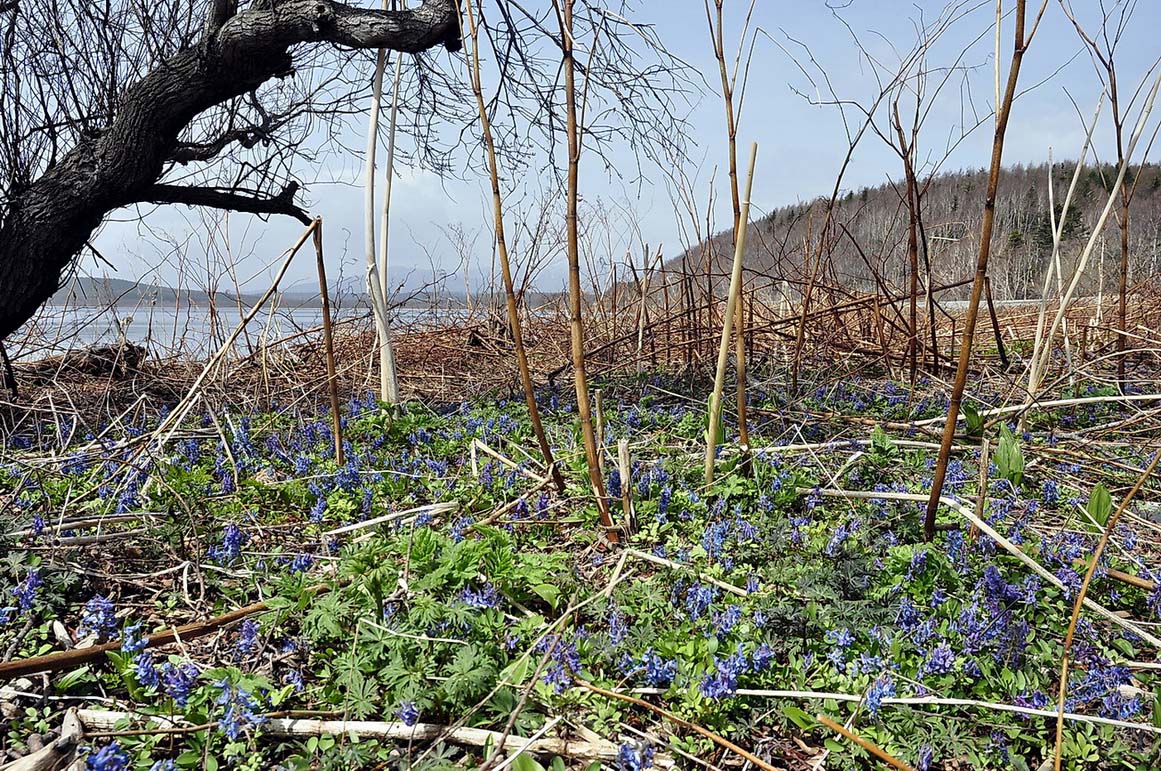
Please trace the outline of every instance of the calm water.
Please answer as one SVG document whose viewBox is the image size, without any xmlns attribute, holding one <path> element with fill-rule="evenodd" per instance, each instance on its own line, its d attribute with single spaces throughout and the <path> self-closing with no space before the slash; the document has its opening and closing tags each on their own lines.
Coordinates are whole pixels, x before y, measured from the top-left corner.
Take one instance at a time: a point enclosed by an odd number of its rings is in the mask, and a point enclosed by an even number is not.
<svg viewBox="0 0 1161 771">
<path fill-rule="evenodd" d="M 212 314 L 207 307 L 152 306 L 103 308 L 95 307 L 47 307 L 10 345 L 10 351 L 23 358 L 117 341 L 122 330 L 129 341 L 145 345 L 155 354 L 179 352 L 201 357 L 218 349 L 240 324 L 243 314 L 236 308 L 219 308 Z M 274 343 L 299 332 L 318 328 L 322 322 L 321 308 L 296 308 L 257 313 L 236 343 L 237 350 L 246 351 L 263 343 Z M 333 310 L 333 317 L 337 322 L 346 319 L 370 328 L 370 320 L 359 318 L 367 314 L 363 308 Z M 428 309 L 397 309 L 397 322 L 407 323 L 431 314 Z"/>
</svg>

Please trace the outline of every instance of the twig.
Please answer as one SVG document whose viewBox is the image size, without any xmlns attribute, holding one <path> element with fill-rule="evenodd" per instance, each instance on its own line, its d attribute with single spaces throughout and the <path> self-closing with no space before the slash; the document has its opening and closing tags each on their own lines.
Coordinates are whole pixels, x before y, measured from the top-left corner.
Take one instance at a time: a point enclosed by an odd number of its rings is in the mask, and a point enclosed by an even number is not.
<svg viewBox="0 0 1161 771">
<path fill-rule="evenodd" d="M 1054 770 L 1060 771 L 1062 762 L 1064 711 L 1068 683 L 1069 657 L 1082 605 L 1101 557 L 1113 530 L 1130 501 L 1140 490 L 1161 459 L 1161 452 L 1155 452 L 1152 460 L 1139 477 L 1134 486 L 1124 498 L 1105 526 L 1101 539 L 1095 549 L 1076 599 L 1064 643 L 1061 664 L 1061 670 L 1057 704 L 1057 713 L 1054 755 Z"/>
<path fill-rule="evenodd" d="M 903 771 L 916 771 L 913 767 L 897 759 L 874 744 L 854 733 L 826 716 L 820 714 L 815 717 L 819 722 L 843 736 L 890 765 Z"/>
<path fill-rule="evenodd" d="M 635 697 L 605 689 L 582 680 L 576 680 L 577 685 L 600 695 L 630 703 L 650 710 L 677 724 L 693 731 L 766 771 L 778 771 L 775 767 L 735 744 L 715 733 L 688 721 L 662 708 Z"/>
<path fill-rule="evenodd" d="M 117 640 L 87 648 L 67 650 L 26 659 L 0 663 L 0 682 L 35 673 L 52 672 L 75 668 L 102 659 L 107 652 L 120 650 L 121 641 Z M 258 602 L 201 622 L 194 622 L 144 637 L 144 647 L 149 648 L 167 644 L 180 640 L 186 641 L 210 634 L 225 626 L 255 614 L 270 610 L 265 602 Z M 331 587 L 327 585 L 317 585 L 306 590 L 308 594 L 318 595 L 330 591 Z"/>
</svg>

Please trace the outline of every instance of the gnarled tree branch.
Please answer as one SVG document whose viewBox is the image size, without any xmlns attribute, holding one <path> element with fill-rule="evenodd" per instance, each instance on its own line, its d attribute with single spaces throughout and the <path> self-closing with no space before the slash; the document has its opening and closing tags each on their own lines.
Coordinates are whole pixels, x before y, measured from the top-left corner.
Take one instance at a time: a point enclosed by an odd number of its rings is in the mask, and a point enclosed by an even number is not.
<svg viewBox="0 0 1161 771">
<path fill-rule="evenodd" d="M 257 214 L 276 214 L 292 216 L 307 226 L 313 221 L 307 212 L 294 203 L 294 196 L 300 185 L 292 183 L 274 197 L 264 197 L 256 193 L 244 194 L 234 191 L 208 187 L 200 187 L 159 184 L 150 187 L 144 192 L 143 202 L 162 204 L 181 204 Z"/>
<path fill-rule="evenodd" d="M 276 3 L 255 3 L 223 20 L 217 31 L 209 28 L 202 44 L 181 50 L 125 90 L 110 124 L 97 134 L 85 137 L 10 201 L 0 226 L 0 340 L 20 327 L 60 285 L 62 273 L 111 210 L 151 199 L 159 180 L 177 152 L 182 131 L 201 113 L 292 71 L 292 49 L 304 43 L 329 43 L 360 48 L 385 48 L 405 52 L 419 52 L 441 44 L 454 51 L 459 49 L 459 20 L 456 0 L 426 0 L 413 10 L 395 11 L 359 9 L 334 0 L 281 0 Z M 228 15 L 231 3 L 216 2 L 213 19 Z M 279 212 L 299 216 L 283 202 Z"/>
</svg>

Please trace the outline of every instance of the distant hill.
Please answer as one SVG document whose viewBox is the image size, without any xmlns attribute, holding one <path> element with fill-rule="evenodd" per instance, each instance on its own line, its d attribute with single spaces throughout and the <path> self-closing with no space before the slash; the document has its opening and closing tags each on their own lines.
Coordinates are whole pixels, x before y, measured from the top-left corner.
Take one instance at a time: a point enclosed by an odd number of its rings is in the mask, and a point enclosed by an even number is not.
<svg viewBox="0 0 1161 771">
<path fill-rule="evenodd" d="M 172 305 L 180 303 L 199 305 L 208 305 L 211 299 L 208 293 L 198 290 L 177 290 L 173 288 L 109 277 L 98 278 L 76 275 L 54 294 L 48 303 L 56 305 L 94 306 L 155 304 Z M 217 293 L 216 302 L 234 304 L 238 301 L 233 293 Z"/>
<path fill-rule="evenodd" d="M 80 307 L 105 307 L 113 305 L 130 308 L 152 305 L 168 306 L 185 305 L 208 307 L 213 300 L 219 307 L 236 308 L 239 302 L 249 308 L 261 298 L 261 292 L 237 294 L 220 290 L 213 298 L 206 291 L 194 289 L 190 290 L 109 277 L 76 276 L 52 296 L 48 305 Z M 448 308 L 465 307 L 468 299 L 462 292 L 441 292 L 435 295 L 424 292 L 400 296 L 395 300 L 400 308 L 425 308 L 436 306 Z M 278 293 L 277 304 L 283 308 L 316 308 L 322 306 L 318 291 L 307 282 L 290 285 L 289 290 Z M 331 303 L 346 308 L 369 307 L 368 299 L 360 284 L 349 281 L 331 289 Z M 560 293 L 527 292 L 523 299 L 529 307 L 536 308 L 562 302 Z M 503 296 L 491 297 L 482 293 L 472 297 L 472 304 L 502 306 Z"/>
<path fill-rule="evenodd" d="M 886 287 L 901 292 L 908 280 L 906 191 L 902 181 L 843 193 L 838 200 L 827 238 L 830 263 L 824 281 L 856 290 L 874 292 L 878 284 L 867 262 L 876 266 Z M 989 273 L 995 297 L 1004 299 L 1038 298 L 1052 243 L 1047 191 L 1048 165 L 1015 165 L 1004 169 L 997 197 L 996 221 Z M 921 201 L 926 244 L 935 285 L 951 283 L 974 274 L 987 178 L 986 169 L 947 172 L 931 178 Z M 751 223 L 744 263 L 748 286 L 788 281 L 792 294 L 807 274 L 804 264 L 804 243 L 808 234 L 816 248 L 828 201 L 822 198 L 779 208 Z M 1131 281 L 1146 281 L 1161 275 L 1161 167 L 1148 163 L 1132 170 L 1139 178 L 1130 216 Z M 1106 202 L 1106 186 L 1115 182 L 1116 168 L 1107 165 L 1083 169 L 1062 242 L 1062 257 L 1066 272 L 1075 263 Z M 707 260 L 716 276 L 715 291 L 724 291 L 733 254 L 730 231 L 723 231 L 667 263 L 667 268 L 679 275 L 682 268 L 704 278 Z M 1119 276 L 1120 236 L 1114 217 L 1110 216 L 1103 236 L 1104 292 L 1115 292 Z M 1052 169 L 1058 211 L 1071 181 L 1076 162 L 1057 162 Z M 1102 245 L 1098 244 L 1080 291 L 1095 292 L 1098 288 Z M 949 296 L 966 296 L 966 286 Z M 920 259 L 922 277 L 923 253 L 921 244 Z"/>
</svg>

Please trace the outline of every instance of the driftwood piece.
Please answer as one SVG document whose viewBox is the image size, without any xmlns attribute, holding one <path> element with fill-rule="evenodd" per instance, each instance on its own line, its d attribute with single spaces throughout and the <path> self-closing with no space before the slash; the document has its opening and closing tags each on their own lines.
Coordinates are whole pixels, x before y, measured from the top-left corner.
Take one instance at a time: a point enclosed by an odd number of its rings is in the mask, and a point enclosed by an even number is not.
<svg viewBox="0 0 1161 771">
<path fill-rule="evenodd" d="M 118 380 L 124 379 L 138 371 L 147 356 L 147 348 L 133 344 L 94 346 L 61 354 L 18 366 L 17 371 L 23 379 L 33 382 L 45 382 L 63 374 L 108 377 Z"/>
<path fill-rule="evenodd" d="M 37 751 L 0 767 L 0 771 L 57 771 L 66 767 L 73 761 L 77 747 L 84 734 L 82 723 L 75 708 L 67 711 L 63 719 L 61 735 L 48 745 Z"/>
</svg>

